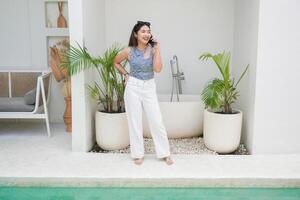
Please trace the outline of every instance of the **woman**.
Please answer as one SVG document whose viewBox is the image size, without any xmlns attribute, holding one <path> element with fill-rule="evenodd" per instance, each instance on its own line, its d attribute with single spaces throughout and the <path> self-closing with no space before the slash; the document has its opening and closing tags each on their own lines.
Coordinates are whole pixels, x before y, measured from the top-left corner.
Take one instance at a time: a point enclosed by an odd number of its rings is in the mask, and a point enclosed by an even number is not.
<svg viewBox="0 0 300 200">
<path fill-rule="evenodd" d="M 144 155 L 142 116 L 142 109 L 144 108 L 149 124 L 151 133 L 155 146 L 157 157 L 164 160 L 169 165 L 173 164 L 173 161 L 170 157 L 170 149 L 166 131 L 163 123 L 159 105 L 156 92 L 156 84 L 154 78 L 154 71 L 158 73 L 162 70 L 162 62 L 160 54 L 160 45 L 158 41 L 152 38 L 149 22 L 138 21 L 134 26 L 131 34 L 128 47 L 123 49 L 116 57 L 114 61 L 114 65 L 118 70 L 121 73 L 125 76 L 125 85 L 124 99 L 126 112 L 128 123 L 130 139 L 131 156 L 134 160 L 135 164 L 139 165 L 143 163 Z M 130 72 L 129 74 L 120 63 L 124 60 L 128 60 L 130 67 Z"/>
</svg>

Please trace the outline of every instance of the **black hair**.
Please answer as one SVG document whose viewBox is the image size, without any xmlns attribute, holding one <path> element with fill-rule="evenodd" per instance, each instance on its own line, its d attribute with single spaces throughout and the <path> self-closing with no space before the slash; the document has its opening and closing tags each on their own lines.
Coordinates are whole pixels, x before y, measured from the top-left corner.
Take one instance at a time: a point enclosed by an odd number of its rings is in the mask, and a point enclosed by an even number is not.
<svg viewBox="0 0 300 200">
<path fill-rule="evenodd" d="M 137 33 L 141 28 L 142 27 L 145 25 L 149 27 L 150 29 L 150 24 L 151 26 L 150 22 L 138 21 L 137 22 L 134 26 L 132 30 L 131 35 L 130 37 L 128 46 L 135 47 L 138 45 L 137 39 L 134 35 L 135 32 L 137 35 Z"/>
</svg>

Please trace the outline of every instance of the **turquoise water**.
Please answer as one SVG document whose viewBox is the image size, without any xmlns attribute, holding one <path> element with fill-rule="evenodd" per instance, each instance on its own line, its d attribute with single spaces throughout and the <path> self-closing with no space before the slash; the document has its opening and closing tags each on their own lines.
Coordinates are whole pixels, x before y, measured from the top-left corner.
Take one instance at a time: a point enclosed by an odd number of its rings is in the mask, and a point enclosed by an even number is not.
<svg viewBox="0 0 300 200">
<path fill-rule="evenodd" d="M 260 200 L 300 200 L 300 188 L 92 188 L 80 187 L 82 188 L 70 187 L 67 188 L 61 187 L 56 188 L 52 187 L 0 187 L 0 200 L 113 200 L 118 199 L 141 200 L 196 200 L 200 199 L 207 200 L 253 200 L 251 199 Z"/>
</svg>

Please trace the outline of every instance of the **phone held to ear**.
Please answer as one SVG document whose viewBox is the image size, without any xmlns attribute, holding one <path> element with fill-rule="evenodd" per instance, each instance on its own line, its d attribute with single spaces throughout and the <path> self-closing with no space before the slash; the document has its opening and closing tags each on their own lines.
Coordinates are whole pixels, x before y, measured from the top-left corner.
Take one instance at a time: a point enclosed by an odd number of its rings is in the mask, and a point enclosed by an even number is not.
<svg viewBox="0 0 300 200">
<path fill-rule="evenodd" d="M 148 43 L 153 47 L 158 43 L 153 40 L 153 37 L 152 34 Z"/>
</svg>

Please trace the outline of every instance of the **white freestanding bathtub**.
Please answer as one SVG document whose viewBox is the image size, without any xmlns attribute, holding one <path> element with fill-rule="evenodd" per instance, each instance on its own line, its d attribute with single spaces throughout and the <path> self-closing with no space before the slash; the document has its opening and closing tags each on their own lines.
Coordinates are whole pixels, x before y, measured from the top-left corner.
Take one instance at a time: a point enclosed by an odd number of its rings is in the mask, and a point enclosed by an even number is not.
<svg viewBox="0 0 300 200">
<path fill-rule="evenodd" d="M 185 138 L 197 136 L 201 136 L 203 131 L 203 119 L 204 105 L 202 102 L 200 95 L 193 95 L 179 94 L 179 103 L 177 100 L 177 96 L 173 94 L 173 99 L 172 103 L 170 100 L 171 94 L 158 94 L 158 98 L 162 115 L 163 121 L 167 131 L 168 138 Z M 143 125 L 144 137 L 151 137 L 150 129 L 148 123 L 146 115 L 143 110 Z"/>
</svg>

